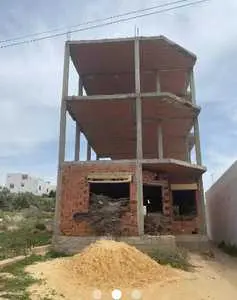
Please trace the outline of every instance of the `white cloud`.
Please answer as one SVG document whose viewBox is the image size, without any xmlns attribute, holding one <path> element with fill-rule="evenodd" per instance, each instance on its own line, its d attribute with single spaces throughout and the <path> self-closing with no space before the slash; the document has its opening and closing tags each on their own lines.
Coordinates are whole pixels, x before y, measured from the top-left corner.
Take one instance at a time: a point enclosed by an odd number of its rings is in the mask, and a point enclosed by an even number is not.
<svg viewBox="0 0 237 300">
<path fill-rule="evenodd" d="M 1 105 L 0 114 L 0 158 L 15 156 L 25 153 L 32 153 L 43 143 L 57 139 L 58 133 L 58 122 L 61 91 L 63 60 L 63 41 L 65 37 L 27 45 L 1 49 L 0 62 L 0 101 Z M 233 80 L 233 90 L 230 90 L 228 84 L 235 74 L 235 67 L 228 63 L 228 70 L 221 74 L 221 68 L 223 64 L 227 65 L 227 58 L 232 61 L 236 60 L 237 51 L 231 53 L 230 49 L 237 48 L 237 21 L 236 16 L 237 2 L 230 0 L 213 0 L 206 3 L 165 13 L 80 33 L 72 34 L 73 39 L 88 39 L 109 37 L 128 36 L 134 35 L 135 25 L 140 27 L 140 35 L 164 35 L 197 54 L 197 94 L 203 96 L 199 100 L 201 104 L 212 101 L 218 104 L 219 109 L 223 111 L 223 116 L 231 122 L 237 122 L 237 110 Z M 128 1 L 124 0 L 108 1 L 110 0 L 80 2 L 72 0 L 68 2 L 59 1 L 56 7 L 54 1 L 47 9 L 54 11 L 54 15 L 65 16 L 61 18 L 47 18 L 38 10 L 33 14 L 25 9 L 24 1 L 21 2 L 22 8 L 12 6 L 8 18 L 2 19 L 3 29 L 2 37 L 9 37 L 24 33 L 50 29 L 55 27 L 78 23 L 97 18 L 106 17 L 132 10 L 156 5 L 157 1 L 144 1 L 140 0 Z M 205 178 L 206 187 L 211 183 L 210 174 L 214 174 L 215 179 L 237 158 L 233 155 L 229 156 L 229 153 L 220 153 L 216 151 L 216 145 L 206 142 L 207 146 L 204 153 L 206 164 L 209 170 Z M 36 162 L 32 169 L 39 173 L 54 173 L 53 168 L 49 166 L 40 168 Z M 201 132 L 205 140 L 217 139 L 221 132 L 217 132 L 212 137 L 208 132 Z M 14 166 L 8 165 L 9 171 L 14 171 Z M 228 128 L 233 134 L 236 130 Z M 224 101 L 228 101 L 228 105 L 224 105 Z M 213 105 L 213 111 L 217 110 Z M 227 85 L 228 91 L 224 90 Z M 203 119 L 203 123 L 208 121 Z M 83 6 L 83 10 L 79 9 Z"/>
</svg>

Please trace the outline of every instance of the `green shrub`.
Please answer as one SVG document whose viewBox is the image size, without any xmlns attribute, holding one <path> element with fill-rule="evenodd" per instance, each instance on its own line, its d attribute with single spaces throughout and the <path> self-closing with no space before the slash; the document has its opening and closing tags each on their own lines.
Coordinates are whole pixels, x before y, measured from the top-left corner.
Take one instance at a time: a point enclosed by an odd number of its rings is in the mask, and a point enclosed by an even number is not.
<svg viewBox="0 0 237 300">
<path fill-rule="evenodd" d="M 71 255 L 64 252 L 60 252 L 53 250 L 52 250 L 48 252 L 45 257 L 48 258 L 50 258 L 55 259 L 53 258 L 67 257 L 71 256 Z"/>
<path fill-rule="evenodd" d="M 23 269 L 27 266 L 36 262 L 44 261 L 45 259 L 44 257 L 35 255 L 30 255 L 32 256 L 27 257 L 23 260 L 12 264 L 1 269 L 0 272 L 12 274 L 12 277 L 1 277 L 0 287 L 1 299 L 12 299 L 26 300 L 30 300 L 31 298 L 30 294 L 28 290 L 28 287 L 35 283 L 40 283 L 40 280 L 33 277 Z"/>
<path fill-rule="evenodd" d="M 52 190 L 49 192 L 49 197 L 52 198 L 56 198 L 56 191 Z"/>
<path fill-rule="evenodd" d="M 34 195 L 31 193 L 25 192 L 27 193 L 11 193 L 7 188 L 3 188 L 0 192 L 0 210 L 7 211 L 12 211 L 24 209 L 29 208 L 32 206 L 34 206 L 42 210 L 47 211 L 53 211 L 55 206 L 55 197 L 43 197 Z"/>
<path fill-rule="evenodd" d="M 46 230 L 46 228 L 45 224 L 41 223 L 37 223 L 35 226 L 35 228 L 42 231 Z"/>
<path fill-rule="evenodd" d="M 175 268 L 177 268 L 182 269 L 187 271 L 190 270 L 191 266 L 189 262 L 188 256 L 188 252 L 184 249 L 178 248 L 177 249 L 168 251 L 159 249 L 154 249 L 148 252 L 149 256 L 160 264 L 163 265 L 169 265 Z"/>
<path fill-rule="evenodd" d="M 28 254 L 29 250 L 33 248 L 34 247 L 49 244 L 51 241 L 51 234 L 45 231 L 43 231 L 33 232 L 32 228 L 28 227 L 24 227 L 12 232 L 8 231 L 0 233 L 0 244 L 2 248 L 0 250 L 0 259 L 3 259 L 20 255 L 24 255 Z"/>
<path fill-rule="evenodd" d="M 219 248 L 226 253 L 231 256 L 237 257 L 237 245 L 236 245 L 229 243 L 225 243 L 223 240 L 220 244 L 219 242 L 218 248 Z"/>
</svg>

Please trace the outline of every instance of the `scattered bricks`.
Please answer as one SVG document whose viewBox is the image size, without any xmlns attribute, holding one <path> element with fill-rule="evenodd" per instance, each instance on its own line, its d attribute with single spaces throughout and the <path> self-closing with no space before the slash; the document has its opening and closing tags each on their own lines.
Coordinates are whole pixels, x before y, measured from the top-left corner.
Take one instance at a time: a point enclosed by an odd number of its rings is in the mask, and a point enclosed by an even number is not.
<svg viewBox="0 0 237 300">
<path fill-rule="evenodd" d="M 198 228 L 197 218 L 194 218 L 194 219 L 187 221 L 173 221 L 172 224 L 172 232 L 174 232 L 176 234 L 189 234 L 198 233 Z"/>
</svg>

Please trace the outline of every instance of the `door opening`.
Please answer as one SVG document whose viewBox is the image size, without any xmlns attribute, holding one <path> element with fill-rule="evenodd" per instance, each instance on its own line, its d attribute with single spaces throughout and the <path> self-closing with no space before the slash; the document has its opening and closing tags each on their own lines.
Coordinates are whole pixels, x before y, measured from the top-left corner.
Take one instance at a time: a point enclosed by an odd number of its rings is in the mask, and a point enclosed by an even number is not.
<svg viewBox="0 0 237 300">
<path fill-rule="evenodd" d="M 163 230 L 163 219 L 163 213 L 162 188 L 161 186 L 151 185 L 143 185 L 143 195 L 144 217 L 144 233 L 147 234 L 152 235 L 156 235 L 162 232 Z"/>
<path fill-rule="evenodd" d="M 146 208 L 146 210 L 147 214 L 154 213 L 162 213 L 162 188 L 161 186 L 149 185 L 143 185 L 143 200 L 144 198 L 143 204 Z"/>
</svg>

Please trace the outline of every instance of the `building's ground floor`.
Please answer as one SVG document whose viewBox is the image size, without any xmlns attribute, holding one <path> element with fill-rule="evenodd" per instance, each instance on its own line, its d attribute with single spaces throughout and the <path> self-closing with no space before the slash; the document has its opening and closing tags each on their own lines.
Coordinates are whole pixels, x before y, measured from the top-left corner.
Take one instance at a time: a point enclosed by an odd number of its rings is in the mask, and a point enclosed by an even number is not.
<svg viewBox="0 0 237 300">
<path fill-rule="evenodd" d="M 59 234 L 67 236 L 88 236 L 105 235 L 136 236 L 142 233 L 149 235 L 176 234 L 200 234 L 203 221 L 202 204 L 202 192 L 201 176 L 204 171 L 201 167 L 170 160 L 148 160 L 140 163 L 140 170 L 136 161 L 98 161 L 71 163 L 64 163 L 60 169 L 58 201 L 56 210 L 58 229 Z M 138 230 L 142 225 L 142 231 Z M 138 178 L 142 180 L 141 185 Z"/>
</svg>

